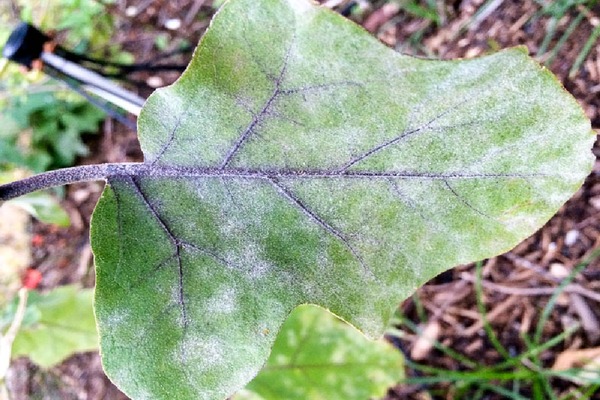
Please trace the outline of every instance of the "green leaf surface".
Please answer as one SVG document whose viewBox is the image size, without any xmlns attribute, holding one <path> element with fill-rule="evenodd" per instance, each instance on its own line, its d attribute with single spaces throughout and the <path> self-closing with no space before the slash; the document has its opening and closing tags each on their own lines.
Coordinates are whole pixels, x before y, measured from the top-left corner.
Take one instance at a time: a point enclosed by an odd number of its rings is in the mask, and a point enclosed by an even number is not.
<svg viewBox="0 0 600 400">
<path fill-rule="evenodd" d="M 380 336 L 396 304 L 429 279 L 450 267 L 503 253 L 542 226 L 577 189 L 591 169 L 593 134 L 581 108 L 548 71 L 542 69 L 519 48 L 472 60 L 430 61 L 397 54 L 339 15 L 301 0 L 231 0 L 222 7 L 202 40 L 190 66 L 177 83 L 150 96 L 139 119 L 139 133 L 146 163 L 135 172 L 112 175 L 94 214 L 91 238 L 97 266 L 96 309 L 105 371 L 130 397 L 161 399 L 222 399 L 244 386 L 263 366 L 281 324 L 297 304 L 320 304 L 372 337 Z"/>
<path fill-rule="evenodd" d="M 85 289 L 73 285 L 59 287 L 43 295 L 33 290 L 29 294 L 24 321 L 13 343 L 12 357 L 27 356 L 34 362 L 44 368 L 48 368 L 58 363 L 77 352 L 92 351 L 98 349 L 98 339 L 92 304 L 93 294 L 93 289 Z"/>
<path fill-rule="evenodd" d="M 241 391 L 234 396 L 233 400 L 326 400 L 340 398 L 347 400 L 362 400 L 384 396 L 388 388 L 403 379 L 403 359 L 401 353 L 385 340 L 371 341 L 351 326 L 336 318 L 330 313 L 316 306 L 304 305 L 294 310 L 283 325 L 276 339 L 269 359 L 259 374 Z"/>
<path fill-rule="evenodd" d="M 40 192 L 36 192 L 12 200 L 9 202 L 28 212 L 32 216 L 45 223 L 54 224 L 61 227 L 68 227 L 70 224 L 70 219 L 68 213 L 63 209 L 58 201 L 48 193 Z"/>
</svg>

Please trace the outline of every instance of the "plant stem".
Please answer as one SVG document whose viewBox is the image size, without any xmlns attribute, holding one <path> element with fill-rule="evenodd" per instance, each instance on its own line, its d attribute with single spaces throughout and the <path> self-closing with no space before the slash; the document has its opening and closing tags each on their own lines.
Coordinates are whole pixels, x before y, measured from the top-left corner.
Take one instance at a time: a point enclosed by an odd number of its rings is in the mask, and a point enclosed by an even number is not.
<svg viewBox="0 0 600 400">
<path fill-rule="evenodd" d="M 5 334 L 0 334 L 0 400 L 10 400 L 10 396 L 7 388 L 5 379 L 10 365 L 12 345 L 19 330 L 25 314 L 28 295 L 27 289 L 21 288 L 18 293 L 18 303 L 14 318 L 10 326 Z"/>
<path fill-rule="evenodd" d="M 105 164 L 87 165 L 61 169 L 47 172 L 0 186 L 0 200 L 5 201 L 33 192 L 43 189 L 73 183 L 86 181 L 105 180 L 107 177 L 115 175 L 130 175 L 135 173 L 144 164 L 138 163 L 116 163 L 114 164 Z"/>
</svg>

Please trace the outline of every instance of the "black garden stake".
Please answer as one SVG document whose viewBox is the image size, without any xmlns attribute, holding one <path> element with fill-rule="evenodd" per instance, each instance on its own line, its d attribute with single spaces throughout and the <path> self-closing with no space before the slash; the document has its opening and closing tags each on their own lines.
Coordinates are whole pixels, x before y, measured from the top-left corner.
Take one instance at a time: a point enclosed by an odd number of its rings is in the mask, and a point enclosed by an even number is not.
<svg viewBox="0 0 600 400">
<path fill-rule="evenodd" d="M 2 55 L 6 58 L 23 66 L 28 69 L 38 68 L 47 74 L 62 81 L 89 101 L 123 123 L 135 129 L 135 125 L 129 120 L 108 105 L 112 104 L 138 117 L 145 99 L 113 82 L 110 78 L 124 78 L 128 73 L 144 70 L 171 70 L 182 71 L 186 66 L 178 65 L 155 64 L 158 59 L 169 57 L 175 53 L 166 54 L 151 62 L 139 64 L 126 64 L 114 63 L 98 60 L 73 52 L 55 44 L 50 37 L 35 27 L 22 21 L 13 31 L 6 42 Z"/>
</svg>

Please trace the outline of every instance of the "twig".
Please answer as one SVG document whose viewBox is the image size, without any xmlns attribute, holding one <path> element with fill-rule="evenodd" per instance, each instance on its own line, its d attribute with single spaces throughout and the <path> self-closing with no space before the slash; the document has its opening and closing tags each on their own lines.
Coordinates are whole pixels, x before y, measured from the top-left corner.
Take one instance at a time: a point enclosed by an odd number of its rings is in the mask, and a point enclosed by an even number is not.
<svg viewBox="0 0 600 400">
<path fill-rule="evenodd" d="M 488 322 L 492 322 L 499 316 L 506 312 L 506 310 L 514 306 L 519 299 L 515 296 L 511 296 L 502 303 L 498 305 L 485 316 Z M 480 314 L 479 320 L 469 327 L 462 332 L 465 337 L 471 337 L 478 331 L 484 327 L 485 323 Z M 482 285 L 485 286 L 485 280 L 481 280 Z M 473 280 L 472 282 L 475 282 L 475 280 L 472 276 Z"/>
<path fill-rule="evenodd" d="M 580 230 L 596 222 L 596 221 L 600 220 L 600 212 L 598 212 L 580 222 L 575 225 L 575 229 Z M 599 87 L 600 89 L 600 85 L 598 85 Z"/>
<path fill-rule="evenodd" d="M 503 2 L 503 0 L 492 0 L 481 7 L 477 12 L 473 18 L 469 27 L 469 31 L 475 31 L 481 23 L 491 15 Z"/>
<path fill-rule="evenodd" d="M 581 322 L 582 326 L 588 337 L 592 342 L 596 342 L 600 336 L 600 323 L 588 304 L 581 295 L 575 293 L 571 293 L 570 297 L 571 303 L 573 307 Z"/>
<path fill-rule="evenodd" d="M 524 268 L 534 272 L 540 275 L 546 279 L 553 282 L 558 282 L 561 280 L 551 274 L 545 269 L 541 266 L 523 257 L 521 257 L 509 252 L 503 255 L 506 258 L 515 264 L 516 266 Z"/>
<path fill-rule="evenodd" d="M 491 282 L 483 280 L 482 284 L 485 288 L 506 294 L 525 296 L 539 296 L 552 295 L 556 289 L 552 287 L 536 288 L 515 288 L 501 285 Z M 576 293 L 593 300 L 600 303 L 600 293 L 595 292 L 584 288 L 576 284 L 570 284 L 565 287 L 565 292 L 570 293 Z M 475 278 L 471 275 L 465 272 L 461 274 L 461 279 L 465 280 L 469 282 L 474 282 Z"/>
<path fill-rule="evenodd" d="M 26 308 L 28 293 L 27 289 L 21 288 L 18 293 L 18 303 L 16 312 L 12 322 L 6 333 L 0 336 L 0 400 L 9 400 L 10 398 L 6 385 L 5 378 L 10 365 L 13 342 L 19 330 L 23 320 Z"/>
<path fill-rule="evenodd" d="M 184 26 L 189 26 L 194 20 L 201 8 L 204 4 L 206 0 L 196 0 L 192 5 L 186 15 L 184 19 Z"/>
</svg>

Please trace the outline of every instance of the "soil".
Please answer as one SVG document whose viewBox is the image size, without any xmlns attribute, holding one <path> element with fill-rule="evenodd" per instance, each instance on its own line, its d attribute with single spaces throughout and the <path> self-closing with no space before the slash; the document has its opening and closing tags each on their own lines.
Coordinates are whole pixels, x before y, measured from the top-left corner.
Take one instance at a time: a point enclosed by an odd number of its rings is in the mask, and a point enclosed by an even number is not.
<svg viewBox="0 0 600 400">
<path fill-rule="evenodd" d="M 597 159 L 593 172 L 578 193 L 537 233 L 506 254 L 483 261 L 483 298 L 489 322 L 503 346 L 515 355 L 527 349 L 521 334 L 535 332 L 537 320 L 562 278 L 600 246 L 600 163 Z M 390 47 L 412 55 L 448 59 L 473 57 L 511 46 L 524 45 L 540 61 L 549 60 L 550 51 L 538 54 L 552 19 L 541 12 L 540 1 L 516 1 L 452 0 L 438 3 L 440 23 L 418 18 L 386 1 L 359 1 L 350 17 L 360 23 Z M 429 330 L 439 342 L 488 366 L 503 360 L 485 333 L 476 300 L 474 265 L 464 265 L 436 277 L 400 306 L 402 313 L 416 325 Z M 100 183 L 70 185 L 63 203 L 73 222 L 71 227 L 63 229 L 36 223 L 33 227 L 33 267 L 42 272 L 41 290 L 76 282 L 88 287 L 94 286 L 93 262 L 89 242 L 89 219 L 103 187 Z M 211 1 L 195 0 L 118 0 L 106 9 L 115 16 L 118 32 L 114 41 L 143 61 L 157 56 L 156 37 L 160 34 L 167 37 L 171 49 L 185 41 L 196 43 L 207 26 L 212 11 Z M 126 399 L 103 373 L 97 352 L 74 355 L 57 367 L 44 371 L 24 359 L 16 360 L 11 369 L 10 386 L 16 399 Z M 543 365 L 549 369 L 560 355 L 579 349 L 592 349 L 600 346 L 600 258 L 576 275 L 572 285 L 560 296 L 543 329 L 544 340 L 554 337 L 576 322 L 583 326 L 567 339 L 539 355 Z M 555 36 L 549 44 L 550 50 L 580 11 L 584 13 L 584 19 L 548 65 L 580 103 L 596 129 L 600 128 L 600 43 L 595 43 L 579 69 L 568 74 L 588 38 L 600 22 L 600 4 L 591 9 L 575 8 L 558 20 Z M 79 160 L 80 164 L 109 162 L 142 161 L 142 155 L 134 132 L 109 118 L 103 125 L 101 135 L 88 137 L 92 156 Z M 453 370 L 463 370 L 467 368 L 438 350 L 423 345 L 417 334 L 405 325 L 397 327 L 404 334 L 393 339 L 412 361 Z M 444 385 L 401 385 L 390 389 L 387 399 L 455 398 L 451 388 Z M 144 73 L 135 77 L 137 81 L 171 83 L 178 75 L 171 73 Z M 558 380 L 552 384 L 558 396 L 574 391 L 575 383 Z M 341 11 L 348 11 L 349 0 L 321 1 Z M 183 26 L 175 31 L 165 28 L 166 21 L 179 18 Z M 177 56 L 175 61 L 186 62 L 190 54 Z M 417 372 L 407 368 L 407 376 L 418 376 Z M 600 147 L 597 142 L 593 152 L 600 157 Z M 141 88 L 140 92 L 147 96 L 151 90 Z M 532 395 L 524 389 L 522 396 Z M 490 395 L 486 399 L 504 398 Z"/>
</svg>

